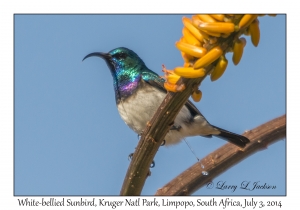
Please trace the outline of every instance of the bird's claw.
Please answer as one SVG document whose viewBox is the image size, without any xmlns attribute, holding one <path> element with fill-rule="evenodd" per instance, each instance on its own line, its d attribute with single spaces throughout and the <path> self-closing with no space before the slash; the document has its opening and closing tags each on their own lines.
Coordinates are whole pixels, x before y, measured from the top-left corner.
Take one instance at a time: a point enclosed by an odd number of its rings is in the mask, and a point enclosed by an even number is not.
<svg viewBox="0 0 300 210">
<path fill-rule="evenodd" d="M 133 156 L 133 153 L 130 153 L 128 156 L 128 160 L 132 161 L 131 160 Z"/>
<path fill-rule="evenodd" d="M 178 126 L 173 125 L 170 129 L 171 130 L 175 130 L 179 131 L 182 127 L 180 125 Z"/>
</svg>

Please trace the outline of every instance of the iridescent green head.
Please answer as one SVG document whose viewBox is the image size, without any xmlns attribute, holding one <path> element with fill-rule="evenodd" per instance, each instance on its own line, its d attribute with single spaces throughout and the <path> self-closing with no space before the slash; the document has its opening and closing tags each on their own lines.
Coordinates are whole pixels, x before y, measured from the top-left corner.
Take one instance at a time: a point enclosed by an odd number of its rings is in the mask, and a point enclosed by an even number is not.
<svg viewBox="0 0 300 210">
<path fill-rule="evenodd" d="M 102 53 L 98 52 L 92 53 L 86 56 L 83 60 L 91 56 L 95 56 L 103 58 L 106 62 L 110 70 L 113 77 L 114 83 L 114 87 L 116 95 L 117 102 L 120 98 L 129 96 L 135 91 L 138 86 L 139 82 L 141 78 L 141 74 L 143 70 L 147 69 L 147 68 L 141 58 L 134 52 L 127 48 L 121 47 L 113 50 L 107 53 Z"/>
</svg>

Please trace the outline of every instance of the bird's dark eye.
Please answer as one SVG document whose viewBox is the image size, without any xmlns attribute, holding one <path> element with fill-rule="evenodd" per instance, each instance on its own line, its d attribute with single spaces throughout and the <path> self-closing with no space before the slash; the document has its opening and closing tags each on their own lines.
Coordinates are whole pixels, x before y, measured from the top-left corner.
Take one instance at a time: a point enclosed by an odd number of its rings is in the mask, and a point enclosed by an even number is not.
<svg viewBox="0 0 300 210">
<path fill-rule="evenodd" d="M 123 52 L 121 52 L 116 54 L 115 53 L 115 57 L 118 59 L 124 59 L 128 56 Z"/>
</svg>

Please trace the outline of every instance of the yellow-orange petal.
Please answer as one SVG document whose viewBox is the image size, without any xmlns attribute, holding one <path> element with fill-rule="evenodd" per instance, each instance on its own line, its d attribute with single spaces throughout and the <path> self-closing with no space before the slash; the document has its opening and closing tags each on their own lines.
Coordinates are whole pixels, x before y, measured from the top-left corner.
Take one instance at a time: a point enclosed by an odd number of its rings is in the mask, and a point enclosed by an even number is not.
<svg viewBox="0 0 300 210">
<path fill-rule="evenodd" d="M 202 69 L 198 69 L 196 70 L 192 67 L 176 67 L 175 69 L 174 67 L 174 72 L 178 75 L 185 78 L 194 78 L 203 77 L 205 75 L 205 71 L 202 67 Z"/>
<path fill-rule="evenodd" d="M 205 42 L 205 39 L 208 40 L 210 39 L 210 36 L 206 33 L 200 30 L 199 31 L 198 25 L 203 22 L 196 16 L 192 16 L 192 23 L 194 27 L 196 27 L 199 32 L 203 38 L 203 42 Z"/>
<path fill-rule="evenodd" d="M 223 53 L 223 51 L 220 46 L 215 46 L 217 47 L 212 48 L 206 55 L 199 59 L 194 63 L 194 69 L 202 68 L 207 66 L 209 65 L 220 57 Z"/>
<path fill-rule="evenodd" d="M 235 25 L 233 23 L 227 22 L 214 22 L 210 23 L 200 23 L 198 26 L 198 27 L 200 30 L 204 30 L 209 32 L 220 33 L 230 33 L 234 32 L 235 28 Z"/>
<path fill-rule="evenodd" d="M 207 14 L 198 14 L 197 16 L 201 21 L 210 23 L 215 22 L 217 22 L 214 18 Z"/>
<path fill-rule="evenodd" d="M 226 56 L 221 56 L 219 59 L 218 63 L 217 63 L 215 68 L 214 69 L 211 73 L 210 77 L 211 81 L 215 81 L 219 79 L 222 76 L 226 69 L 228 64 L 228 60 L 224 57 Z"/>
<path fill-rule="evenodd" d="M 220 37 L 221 35 L 221 33 L 209 31 L 202 29 L 204 30 L 200 29 L 200 32 L 203 32 L 210 36 L 213 36 L 208 38 L 211 39 L 213 37 Z"/>
<path fill-rule="evenodd" d="M 185 17 L 183 17 L 182 19 L 184 26 L 198 39 L 201 43 L 205 42 L 203 40 L 204 38 L 203 37 L 197 28 L 193 25 L 191 20 L 189 18 Z"/>
<path fill-rule="evenodd" d="M 259 21 L 256 18 L 250 25 L 249 27 L 249 31 L 251 36 L 251 40 L 254 46 L 257 47 L 259 43 L 260 37 Z"/>
<path fill-rule="evenodd" d="M 185 37 L 186 42 L 192 45 L 199 46 L 201 46 L 201 44 L 199 40 L 185 27 L 184 26 L 182 32 L 184 39 Z"/>
<path fill-rule="evenodd" d="M 221 14 L 210 14 L 210 16 L 211 16 L 215 19 L 219 21 L 223 22 L 224 20 L 225 15 Z"/>
<path fill-rule="evenodd" d="M 207 50 L 205 48 L 192 45 L 179 41 L 175 43 L 176 47 L 181 51 L 186 53 L 190 55 L 198 58 L 202 57 L 206 54 Z"/>
<path fill-rule="evenodd" d="M 241 19 L 239 23 L 239 28 L 241 29 L 249 26 L 252 22 L 252 21 L 256 19 L 258 15 L 246 14 L 241 18 Z"/>
<path fill-rule="evenodd" d="M 170 74 L 166 76 L 165 77 L 168 83 L 172 84 L 176 84 L 177 82 L 180 78 L 180 76 L 176 74 Z"/>
<path fill-rule="evenodd" d="M 243 53 L 244 45 L 245 47 L 246 42 L 245 38 L 241 38 L 236 41 L 235 42 L 233 48 L 233 53 L 232 60 L 235 66 L 236 65 L 240 62 L 240 61 L 242 57 Z"/>
<path fill-rule="evenodd" d="M 185 85 L 184 84 L 178 85 L 171 84 L 167 82 L 165 82 L 164 85 L 165 89 L 172 92 L 180 92 L 184 90 L 185 89 Z"/>
<path fill-rule="evenodd" d="M 192 98 L 195 102 L 199 102 L 201 100 L 202 96 L 202 92 L 199 90 L 197 90 L 192 93 Z"/>
</svg>

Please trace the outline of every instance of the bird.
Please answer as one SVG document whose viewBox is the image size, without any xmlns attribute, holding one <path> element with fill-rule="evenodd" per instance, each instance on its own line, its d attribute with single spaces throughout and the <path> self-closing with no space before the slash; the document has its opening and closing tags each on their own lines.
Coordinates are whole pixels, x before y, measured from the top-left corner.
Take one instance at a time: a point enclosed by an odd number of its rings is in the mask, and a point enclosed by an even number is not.
<svg viewBox="0 0 300 210">
<path fill-rule="evenodd" d="M 141 135 L 148 121 L 150 121 L 153 116 L 167 94 L 167 91 L 164 87 L 165 80 L 156 73 L 148 68 L 140 57 L 133 51 L 124 47 L 119 47 L 108 52 L 109 53 L 97 52 L 91 53 L 85 56 L 82 61 L 90 57 L 94 57 L 95 56 L 104 59 L 108 67 L 113 78 L 113 83 L 116 105 L 120 115 L 124 122 L 135 132 L 139 135 Z M 182 108 L 176 117 L 173 124 L 165 137 L 164 142 L 166 146 L 177 144 L 187 137 L 192 136 L 197 136 L 210 137 L 215 136 L 225 140 L 239 147 L 243 148 L 250 142 L 248 138 L 245 137 L 215 126 L 210 124 L 191 101 L 188 100 Z"/>
</svg>

